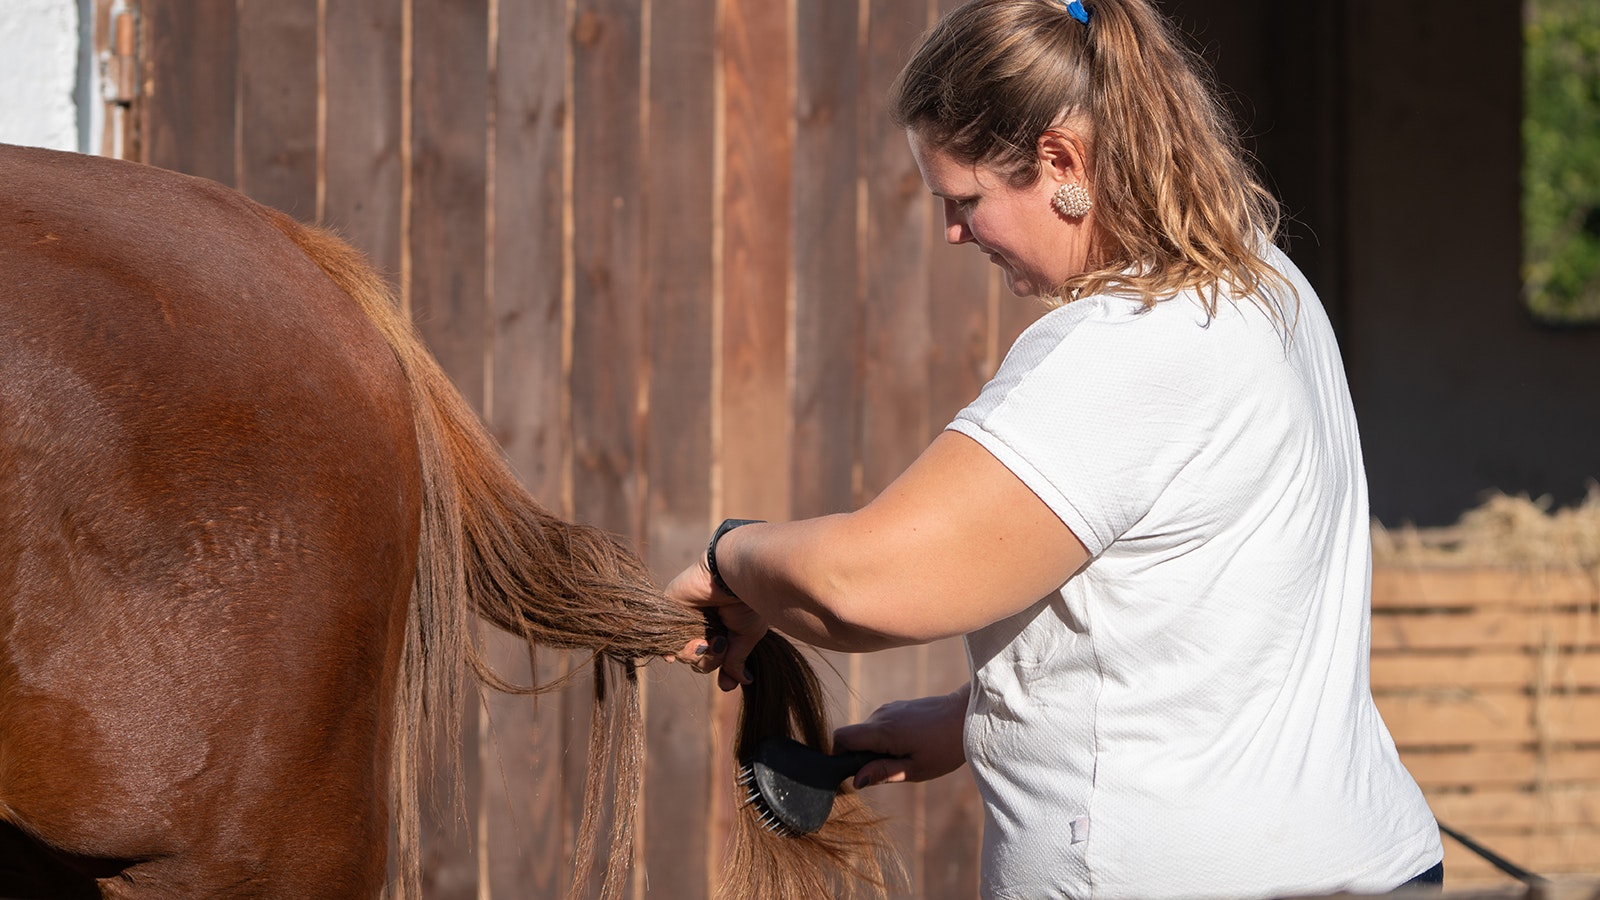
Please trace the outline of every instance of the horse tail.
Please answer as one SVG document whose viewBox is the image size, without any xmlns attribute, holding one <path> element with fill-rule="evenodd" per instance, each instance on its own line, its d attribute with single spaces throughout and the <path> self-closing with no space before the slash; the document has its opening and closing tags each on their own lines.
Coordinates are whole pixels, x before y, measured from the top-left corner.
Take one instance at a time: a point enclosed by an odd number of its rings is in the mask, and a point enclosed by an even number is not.
<svg viewBox="0 0 1600 900">
<path fill-rule="evenodd" d="M 269 210 L 270 219 L 359 304 L 390 345 L 408 384 L 417 435 L 423 493 L 418 561 L 396 705 L 391 803 L 395 813 L 401 897 L 419 894 L 419 763 L 440 747 L 457 797 L 462 797 L 458 741 L 437 741 L 439 727 L 460 721 L 462 666 L 470 667 L 480 685 L 515 693 L 536 693 L 557 685 L 520 686 L 495 674 L 472 640 L 471 612 L 531 644 L 592 653 L 596 709 L 591 720 L 584 811 L 577 834 L 572 894 L 586 886 L 594 869 L 602 808 L 612 808 L 602 897 L 620 898 L 632 857 L 634 816 L 643 773 L 643 720 L 634 661 L 667 655 L 708 632 L 707 616 L 663 599 L 638 555 L 602 529 L 566 521 L 550 513 L 526 490 L 479 419 L 423 345 L 384 281 L 357 251 L 332 233 Z M 887 846 L 877 823 L 854 797 L 843 797 L 834 821 L 815 836 L 772 839 L 748 804 L 735 816 L 732 845 L 738 863 L 718 894 L 730 898 L 813 896 L 819 868 L 846 872 L 844 893 L 883 894 Z M 747 688 L 738 749 L 741 757 L 766 733 L 799 734 L 818 747 L 829 742 L 824 695 L 807 660 L 774 633 L 750 657 L 759 688 Z"/>
</svg>

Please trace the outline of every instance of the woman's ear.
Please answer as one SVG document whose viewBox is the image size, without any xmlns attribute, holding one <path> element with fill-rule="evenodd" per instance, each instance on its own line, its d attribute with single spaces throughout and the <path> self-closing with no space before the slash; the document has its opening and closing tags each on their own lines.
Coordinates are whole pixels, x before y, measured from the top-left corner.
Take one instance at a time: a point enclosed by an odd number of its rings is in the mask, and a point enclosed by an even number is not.
<svg viewBox="0 0 1600 900">
<path fill-rule="evenodd" d="M 1087 158 L 1084 142 L 1074 133 L 1062 128 L 1052 128 L 1041 135 L 1037 144 L 1037 153 L 1043 177 L 1057 184 L 1088 183 Z"/>
</svg>

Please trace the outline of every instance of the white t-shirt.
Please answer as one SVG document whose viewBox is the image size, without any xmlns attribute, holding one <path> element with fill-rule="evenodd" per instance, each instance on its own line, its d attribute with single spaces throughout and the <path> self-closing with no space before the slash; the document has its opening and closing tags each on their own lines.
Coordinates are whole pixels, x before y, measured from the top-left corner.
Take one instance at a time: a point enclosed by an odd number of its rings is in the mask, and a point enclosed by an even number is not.
<svg viewBox="0 0 1600 900">
<path fill-rule="evenodd" d="M 1059 591 L 1023 613 L 967 635 L 974 684 L 965 729 L 966 754 L 986 804 L 982 885 L 986 898 L 1233 898 L 1389 890 L 1430 867 L 1443 857 L 1436 824 L 1373 704 L 1369 684 L 1370 547 L 1367 491 L 1356 423 L 1335 338 L 1313 289 L 1275 248 L 1268 256 L 1299 292 L 1284 302 L 1293 340 L 1255 302 L 1223 300 L 1212 318 L 1189 293 L 1146 307 L 1126 298 L 1090 296 L 1048 313 L 1018 339 L 996 376 L 949 427 L 979 441 L 1053 509 L 1087 548 L 1092 560 Z"/>
</svg>

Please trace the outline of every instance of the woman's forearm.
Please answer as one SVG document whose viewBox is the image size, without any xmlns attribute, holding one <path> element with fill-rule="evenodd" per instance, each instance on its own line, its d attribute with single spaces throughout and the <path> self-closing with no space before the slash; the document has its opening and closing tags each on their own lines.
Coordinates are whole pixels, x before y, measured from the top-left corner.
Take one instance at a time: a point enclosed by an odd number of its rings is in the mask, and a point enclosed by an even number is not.
<svg viewBox="0 0 1600 900">
<path fill-rule="evenodd" d="M 790 636 L 822 648 L 851 652 L 864 652 L 915 643 L 923 638 L 912 629 L 896 626 L 901 618 L 886 606 L 894 602 L 891 591 L 873 584 L 882 578 L 857 540 L 852 539 L 853 524 L 846 513 L 795 522 L 753 524 L 726 533 L 718 544 L 717 565 L 719 573 L 738 598 L 761 614 L 772 626 Z"/>
</svg>

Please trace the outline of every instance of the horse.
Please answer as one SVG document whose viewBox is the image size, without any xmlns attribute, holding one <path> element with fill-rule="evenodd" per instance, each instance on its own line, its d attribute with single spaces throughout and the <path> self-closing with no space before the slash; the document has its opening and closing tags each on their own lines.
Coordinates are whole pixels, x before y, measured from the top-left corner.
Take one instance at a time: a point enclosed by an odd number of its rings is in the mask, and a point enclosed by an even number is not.
<svg viewBox="0 0 1600 900">
<path fill-rule="evenodd" d="M 126 161 L 0 145 L 0 895 L 31 897 L 405 897 L 418 895 L 419 772 L 436 741 L 457 773 L 454 744 L 437 739 L 464 702 L 461 673 L 473 672 L 478 689 L 542 691 L 502 680 L 476 651 L 472 635 L 479 619 L 535 645 L 589 652 L 596 680 L 586 810 L 574 856 L 572 893 L 583 891 L 604 852 L 603 897 L 620 897 L 628 870 L 644 746 L 636 665 L 716 633 L 717 623 L 663 599 L 636 553 L 614 534 L 552 515 L 522 485 L 473 411 L 425 349 L 382 278 L 334 232 L 299 222 L 217 183 Z M 767 836 L 748 807 L 735 818 L 726 898 L 883 892 L 888 869 L 876 818 L 847 794 L 826 829 L 805 839 Z M 775 732 L 827 745 L 822 693 L 806 657 L 776 633 L 753 656 L 735 752 Z M 615 809 L 605 837 L 596 810 Z"/>
</svg>

